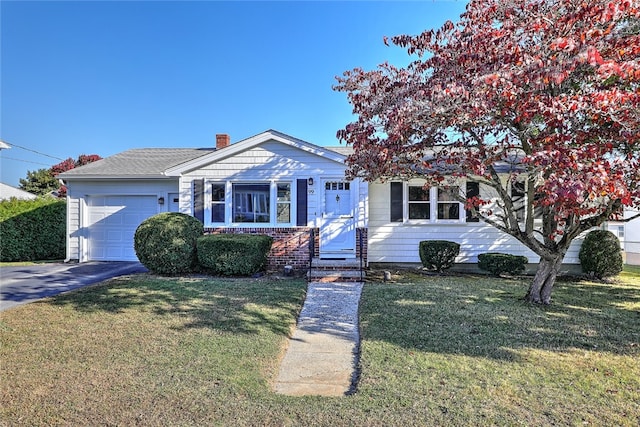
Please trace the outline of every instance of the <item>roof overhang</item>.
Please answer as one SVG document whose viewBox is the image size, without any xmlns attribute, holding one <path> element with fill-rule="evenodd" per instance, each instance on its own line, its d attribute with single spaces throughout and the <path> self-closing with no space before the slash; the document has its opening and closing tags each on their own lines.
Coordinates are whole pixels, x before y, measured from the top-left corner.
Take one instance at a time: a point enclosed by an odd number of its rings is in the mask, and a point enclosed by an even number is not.
<svg viewBox="0 0 640 427">
<path fill-rule="evenodd" d="M 61 174 L 56 177 L 66 182 L 66 181 L 83 180 L 81 181 L 94 180 L 119 180 L 117 181 L 126 180 L 128 181 L 133 180 L 172 180 L 176 178 L 174 176 L 158 175 L 157 174 L 151 175 L 135 175 L 131 174 L 125 175 L 90 175 L 86 174 L 80 175 L 70 175 L 64 176 L 64 174 Z"/>
</svg>

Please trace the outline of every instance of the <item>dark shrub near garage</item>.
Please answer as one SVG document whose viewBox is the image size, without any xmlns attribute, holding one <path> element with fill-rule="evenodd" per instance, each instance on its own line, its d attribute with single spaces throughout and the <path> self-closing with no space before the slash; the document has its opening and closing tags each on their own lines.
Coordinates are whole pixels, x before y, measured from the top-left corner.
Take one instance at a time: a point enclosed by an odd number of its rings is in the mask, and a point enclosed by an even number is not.
<svg viewBox="0 0 640 427">
<path fill-rule="evenodd" d="M 197 257 L 196 250 L 198 237 L 202 236 L 204 232 L 202 223 L 193 217 L 182 213 L 167 212 L 155 215 L 142 222 L 136 230 L 134 238 L 134 248 L 137 256 L 141 263 L 153 273 L 165 275 L 172 275 L 191 272 L 197 267 Z"/>
<path fill-rule="evenodd" d="M 265 269 L 267 263 L 267 259 L 273 240 L 270 236 L 245 234 L 216 234 L 200 237 L 197 242 L 197 253 L 199 262 L 201 266 L 217 274 L 233 276 L 249 276 Z"/>
<path fill-rule="evenodd" d="M 65 201 L 49 197 L 41 197 L 33 200 L 22 200 L 14 198 L 0 202 L 0 241 L 1 245 L 0 258 L 1 262 L 48 260 L 64 259 L 66 251 L 65 241 L 67 205 Z"/>
<path fill-rule="evenodd" d="M 478 267 L 483 270 L 487 271 L 497 276 L 504 274 L 516 275 L 524 272 L 528 261 L 528 257 L 502 253 L 484 253 L 478 255 Z"/>
<path fill-rule="evenodd" d="M 579 257 L 582 269 L 584 273 L 599 278 L 614 276 L 620 273 L 623 268 L 623 262 L 620 241 L 615 234 L 607 230 L 594 230 L 588 233 L 581 246 Z"/>
<path fill-rule="evenodd" d="M 441 272 L 449 268 L 454 264 L 456 256 L 459 254 L 460 245 L 455 242 L 440 240 L 429 240 L 419 242 L 419 255 L 424 267 L 430 270 L 436 270 L 437 272 Z"/>
</svg>

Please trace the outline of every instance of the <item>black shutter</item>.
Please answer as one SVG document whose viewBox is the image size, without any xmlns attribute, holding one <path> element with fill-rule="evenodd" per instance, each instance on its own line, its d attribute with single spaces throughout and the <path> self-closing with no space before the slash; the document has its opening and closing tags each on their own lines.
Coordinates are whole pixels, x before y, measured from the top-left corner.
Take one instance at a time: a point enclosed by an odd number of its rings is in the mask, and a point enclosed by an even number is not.
<svg viewBox="0 0 640 427">
<path fill-rule="evenodd" d="M 467 199 L 473 197 L 479 196 L 479 182 L 466 182 L 466 195 Z M 479 222 L 479 218 L 473 215 L 469 208 L 466 212 L 466 222 Z"/>
<path fill-rule="evenodd" d="M 297 182 L 296 200 L 297 206 L 297 218 L 296 222 L 297 226 L 307 226 L 308 219 L 307 218 L 307 193 L 307 179 L 298 179 Z"/>
<path fill-rule="evenodd" d="M 204 179 L 197 179 L 193 181 L 193 216 L 204 224 Z"/>
<path fill-rule="evenodd" d="M 403 182 L 390 182 L 390 222 L 403 222 Z"/>
</svg>

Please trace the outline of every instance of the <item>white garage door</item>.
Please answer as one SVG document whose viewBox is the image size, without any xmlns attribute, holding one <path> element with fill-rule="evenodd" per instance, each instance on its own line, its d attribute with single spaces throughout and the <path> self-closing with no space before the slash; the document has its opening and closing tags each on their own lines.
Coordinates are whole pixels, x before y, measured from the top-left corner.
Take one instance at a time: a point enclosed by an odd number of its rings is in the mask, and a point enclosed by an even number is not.
<svg viewBox="0 0 640 427">
<path fill-rule="evenodd" d="M 158 206 L 155 196 L 90 196 L 88 200 L 88 260 L 123 261 L 133 261 L 137 260 L 133 245 L 135 231 L 140 223 L 147 218 L 158 213 Z"/>
</svg>

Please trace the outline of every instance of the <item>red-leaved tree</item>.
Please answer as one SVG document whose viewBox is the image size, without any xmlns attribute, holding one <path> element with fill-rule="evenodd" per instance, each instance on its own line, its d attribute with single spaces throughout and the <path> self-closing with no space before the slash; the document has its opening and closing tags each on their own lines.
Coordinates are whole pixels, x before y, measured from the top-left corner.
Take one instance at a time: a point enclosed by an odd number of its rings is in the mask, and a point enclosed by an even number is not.
<svg viewBox="0 0 640 427">
<path fill-rule="evenodd" d="M 81 154 L 76 161 L 72 158 L 68 158 L 57 164 L 52 166 L 49 171 L 54 178 L 59 174 L 67 171 L 102 159 L 99 155 L 93 154 L 89 155 Z M 66 195 L 67 189 L 65 185 L 61 185 L 58 190 L 58 197 L 65 197 Z"/>
<path fill-rule="evenodd" d="M 338 132 L 338 137 L 354 147 L 354 154 L 348 158 L 349 174 L 369 180 L 423 177 L 431 185 L 443 185 L 452 177 L 478 183 L 485 190 L 473 198 L 461 194 L 459 198 L 483 220 L 520 241 L 541 258 L 526 297 L 529 302 L 550 304 L 552 290 L 560 265 L 572 241 L 583 232 L 601 224 L 624 206 L 640 206 L 640 0 L 472 0 L 458 23 L 447 22 L 439 29 L 426 31 L 416 36 L 402 35 L 391 38 L 392 43 L 405 49 L 416 58 L 404 69 L 386 63 L 371 71 L 355 69 L 339 77 L 335 90 L 346 92 L 357 119 Z"/>
</svg>

